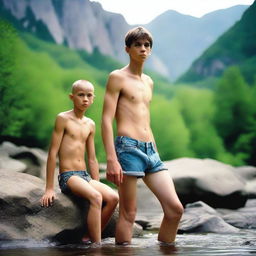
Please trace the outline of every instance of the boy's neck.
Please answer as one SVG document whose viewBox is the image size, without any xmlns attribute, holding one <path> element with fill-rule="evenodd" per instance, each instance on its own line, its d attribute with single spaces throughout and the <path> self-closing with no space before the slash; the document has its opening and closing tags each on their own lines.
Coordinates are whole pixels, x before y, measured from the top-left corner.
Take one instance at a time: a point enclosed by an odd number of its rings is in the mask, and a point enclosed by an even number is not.
<svg viewBox="0 0 256 256">
<path fill-rule="evenodd" d="M 74 108 L 73 111 L 74 114 L 76 118 L 81 119 L 83 119 L 85 111 L 82 111 L 78 109 Z"/>
<path fill-rule="evenodd" d="M 138 63 L 130 62 L 128 66 L 127 66 L 131 73 L 140 77 L 142 76 L 143 72 L 144 63 Z"/>
</svg>

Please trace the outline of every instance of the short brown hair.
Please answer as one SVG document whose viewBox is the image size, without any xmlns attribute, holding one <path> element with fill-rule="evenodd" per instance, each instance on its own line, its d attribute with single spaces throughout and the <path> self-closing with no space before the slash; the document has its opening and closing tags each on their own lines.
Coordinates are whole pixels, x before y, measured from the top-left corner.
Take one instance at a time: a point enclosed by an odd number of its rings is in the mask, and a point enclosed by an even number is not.
<svg viewBox="0 0 256 256">
<path fill-rule="evenodd" d="M 136 27 L 128 31 L 125 37 L 125 44 L 127 47 L 131 47 L 132 43 L 140 39 L 147 39 L 149 41 L 150 45 L 151 49 L 152 48 L 153 42 L 153 38 L 151 34 L 148 30 L 143 27 L 139 26 L 140 27 Z"/>
</svg>

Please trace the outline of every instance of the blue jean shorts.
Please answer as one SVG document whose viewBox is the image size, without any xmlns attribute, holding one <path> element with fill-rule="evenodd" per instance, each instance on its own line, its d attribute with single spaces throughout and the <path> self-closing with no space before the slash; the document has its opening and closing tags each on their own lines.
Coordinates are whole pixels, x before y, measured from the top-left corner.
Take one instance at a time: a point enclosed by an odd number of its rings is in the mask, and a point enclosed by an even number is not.
<svg viewBox="0 0 256 256">
<path fill-rule="evenodd" d="M 118 136 L 115 140 L 115 147 L 118 160 L 122 168 L 124 174 L 127 175 L 139 177 L 143 177 L 148 174 L 164 170 L 168 170 L 160 159 L 159 155 L 156 150 L 153 142 L 144 142 L 124 136 Z"/>
<path fill-rule="evenodd" d="M 60 173 L 58 176 L 59 185 L 62 192 L 65 193 L 71 192 L 67 184 L 68 179 L 72 176 L 78 176 L 87 181 L 88 182 L 90 182 L 91 178 L 91 177 L 87 171 L 67 171 Z"/>
</svg>

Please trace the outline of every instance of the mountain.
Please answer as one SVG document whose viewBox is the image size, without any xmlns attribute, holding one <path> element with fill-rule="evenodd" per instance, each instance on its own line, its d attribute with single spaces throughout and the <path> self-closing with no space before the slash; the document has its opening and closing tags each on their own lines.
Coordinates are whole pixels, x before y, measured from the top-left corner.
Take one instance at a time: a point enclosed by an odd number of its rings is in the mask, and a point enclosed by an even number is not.
<svg viewBox="0 0 256 256">
<path fill-rule="evenodd" d="M 127 23 L 122 15 L 105 11 L 99 3 L 86 0 L 0 0 L 0 16 L 6 18 L 20 30 L 28 31 L 45 40 L 66 45 L 70 48 L 86 50 L 89 53 L 93 53 L 96 48 L 101 54 L 113 57 L 122 62 L 127 62 L 127 56 L 124 50 L 124 37 L 127 30 L 132 27 Z M 206 15 L 201 18 L 197 18 L 172 11 L 168 11 L 164 13 L 145 26 L 152 32 L 154 39 L 153 53 L 145 67 L 167 76 L 170 80 L 174 80 L 183 73 L 200 54 L 224 32 L 240 18 L 247 6 L 236 6 L 226 9 L 217 11 Z"/>
<path fill-rule="evenodd" d="M 7 17 L 13 21 L 16 19 L 16 23 L 19 23 L 23 29 L 34 33 L 38 32 L 39 27 L 38 24 L 39 20 L 45 27 L 44 32 L 48 31 L 54 41 L 58 44 L 66 44 L 68 47 L 76 49 L 83 49 L 90 53 L 96 48 L 103 54 L 115 57 L 122 60 L 124 58 L 123 43 L 123 38 L 125 33 L 129 28 L 129 26 L 122 15 L 104 11 L 99 3 L 91 2 L 88 0 L 32 0 L 0 0 L 1 8 L 1 16 Z"/>
<path fill-rule="evenodd" d="M 181 82 L 193 82 L 202 80 L 208 77 L 219 77 L 227 67 L 234 65 L 238 65 L 242 72 L 248 82 L 253 82 L 256 71 L 256 29 L 255 31 L 256 23 L 256 0 L 245 12 L 240 20 L 225 33 L 213 44 L 194 62 L 190 68 L 179 80 Z"/>
<path fill-rule="evenodd" d="M 154 37 L 154 54 L 156 54 L 162 63 L 166 64 L 167 76 L 172 80 L 174 80 L 188 69 L 192 62 L 223 33 L 229 28 L 238 20 L 240 19 L 242 14 L 248 6 L 243 5 L 239 5 L 230 8 L 216 11 L 207 14 L 200 18 L 190 16 L 181 14 L 175 11 L 168 11 L 159 16 L 146 26 L 152 33 Z"/>
</svg>

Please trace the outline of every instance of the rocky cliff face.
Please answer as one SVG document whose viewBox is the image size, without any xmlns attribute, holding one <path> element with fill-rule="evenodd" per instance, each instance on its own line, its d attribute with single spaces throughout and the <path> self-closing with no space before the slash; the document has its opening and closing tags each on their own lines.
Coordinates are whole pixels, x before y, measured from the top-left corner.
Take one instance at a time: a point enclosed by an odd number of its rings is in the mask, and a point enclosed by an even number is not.
<svg viewBox="0 0 256 256">
<path fill-rule="evenodd" d="M 81 49 L 85 49 L 88 53 L 92 52 L 94 48 L 98 48 L 102 54 L 112 56 L 122 60 L 124 58 L 123 41 L 124 35 L 129 28 L 129 27 L 122 15 L 112 13 L 104 11 L 99 3 L 91 2 L 88 0 L 46 0 L 42 1 L 34 0 L 2 0 L 3 5 L 6 10 L 18 20 L 19 20 L 24 28 L 29 27 L 27 26 L 34 27 L 31 23 L 31 19 L 28 19 L 28 11 L 32 16 L 33 14 L 36 21 L 42 21 L 45 25 L 56 43 L 59 44 L 66 43 L 70 48 Z"/>
</svg>

